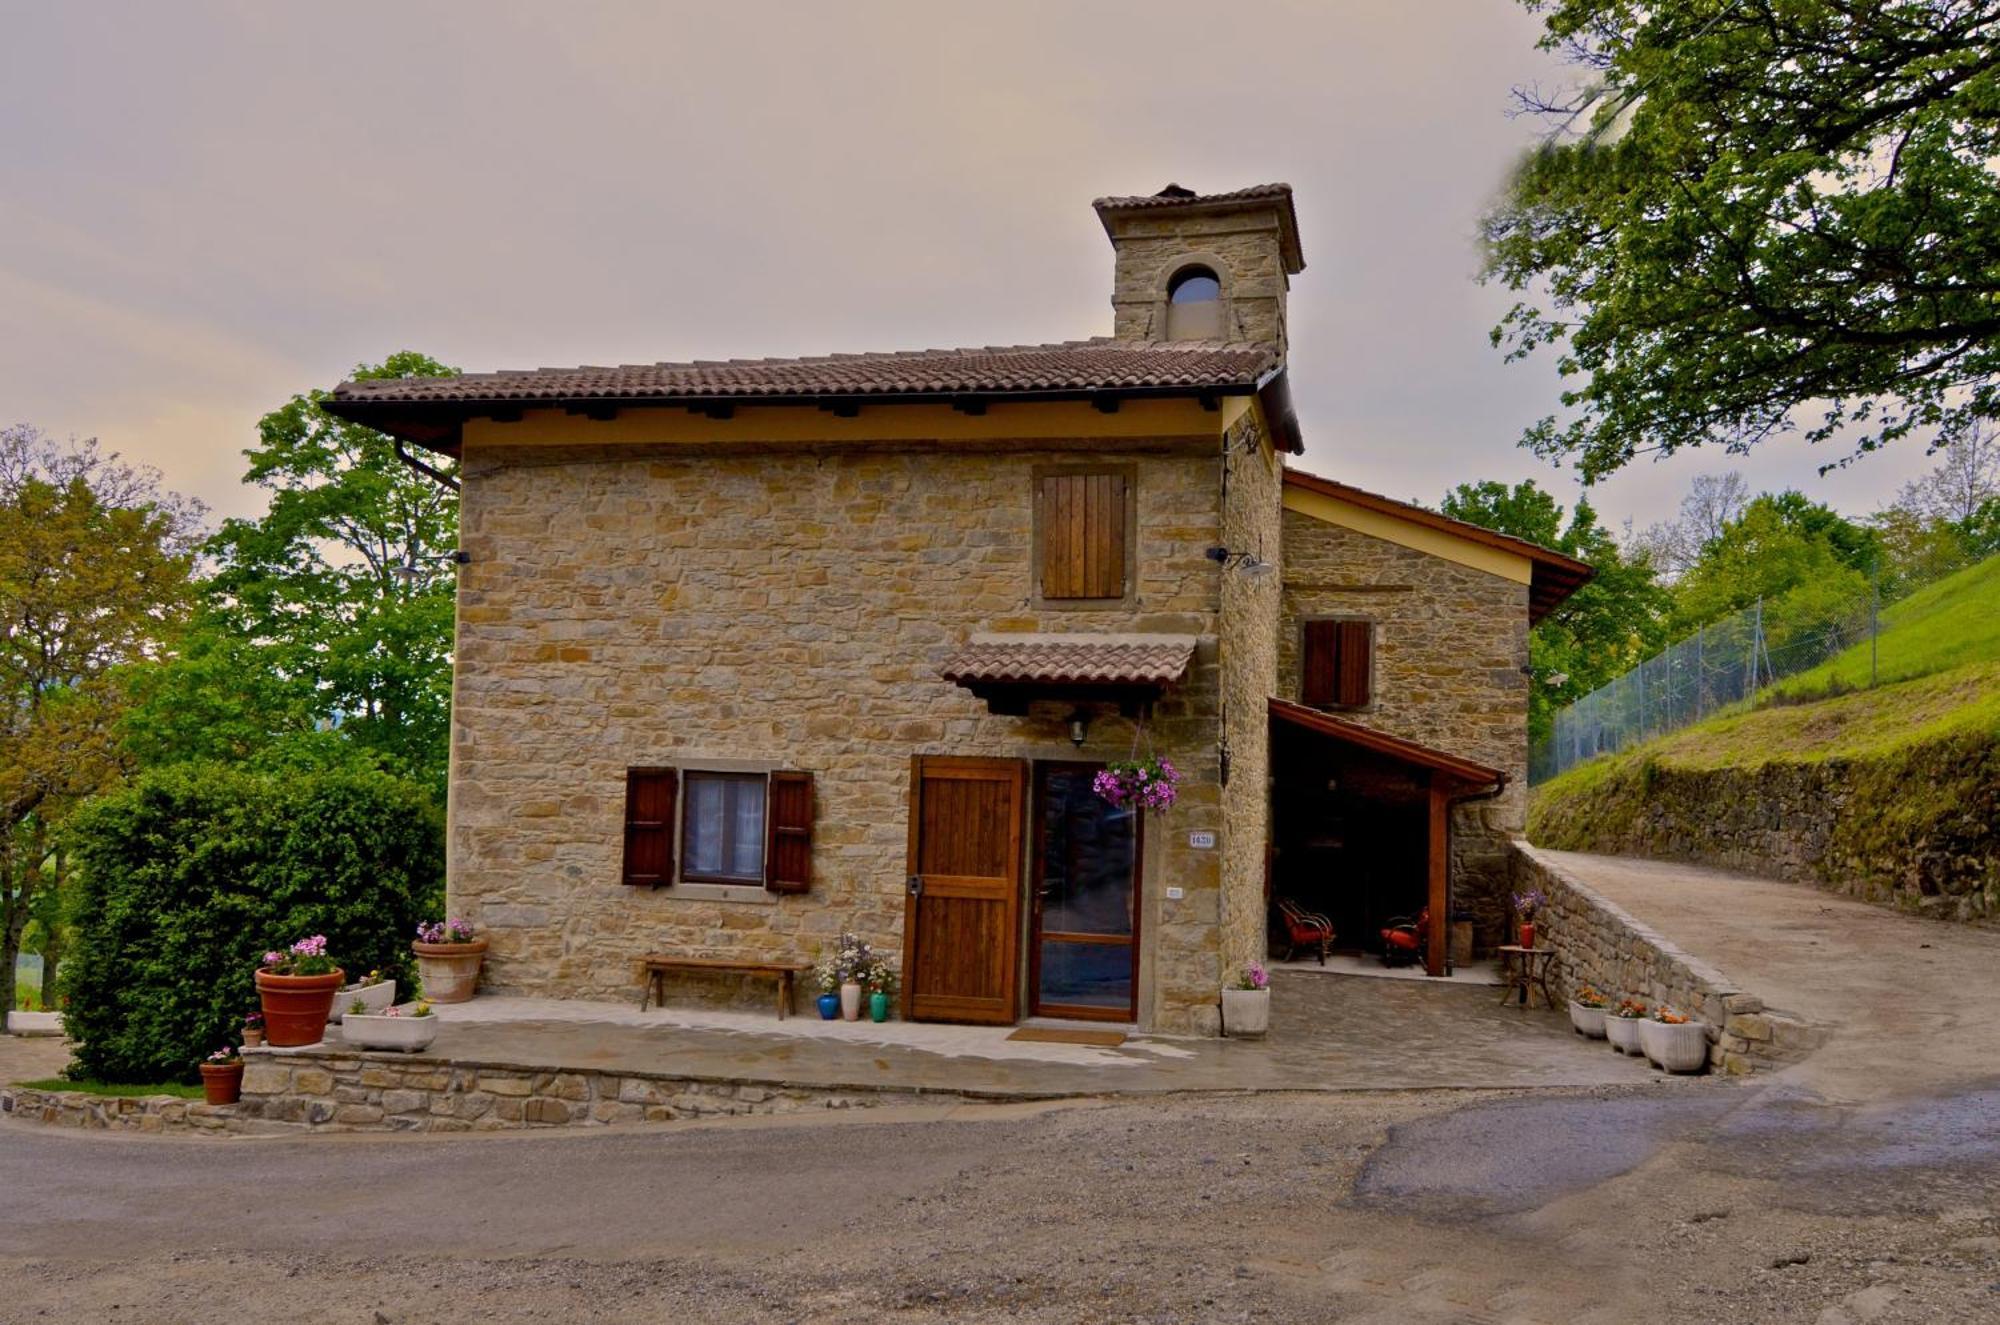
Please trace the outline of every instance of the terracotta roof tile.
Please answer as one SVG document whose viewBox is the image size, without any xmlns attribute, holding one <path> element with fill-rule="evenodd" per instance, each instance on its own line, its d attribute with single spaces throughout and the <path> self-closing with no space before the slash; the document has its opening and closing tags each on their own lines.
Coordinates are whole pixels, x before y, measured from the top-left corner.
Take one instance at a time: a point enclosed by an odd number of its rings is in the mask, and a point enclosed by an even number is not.
<svg viewBox="0 0 2000 1325">
<path fill-rule="evenodd" d="M 342 383 L 332 394 L 336 405 L 672 400 L 879 396 L 884 397 L 1149 389 L 1248 388 L 1280 363 L 1275 347 L 1241 342 L 1136 342 L 1097 338 L 1051 344 L 782 358 L 499 371 L 442 378 L 363 380 Z"/>
<path fill-rule="evenodd" d="M 1198 640 L 1193 635 L 976 634 L 942 663 L 940 673 L 945 679 L 959 683 L 1135 685 L 1165 685 L 1179 680 L 1186 672 Z"/>
</svg>

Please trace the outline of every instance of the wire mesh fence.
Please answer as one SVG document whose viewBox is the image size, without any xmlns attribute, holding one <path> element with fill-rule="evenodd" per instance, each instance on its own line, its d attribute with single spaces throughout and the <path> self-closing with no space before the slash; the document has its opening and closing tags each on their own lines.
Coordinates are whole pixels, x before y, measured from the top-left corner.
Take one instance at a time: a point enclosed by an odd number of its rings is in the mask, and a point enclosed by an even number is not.
<svg viewBox="0 0 2000 1325">
<path fill-rule="evenodd" d="M 1585 761 L 1677 730 L 1750 698 L 1774 683 L 1810 670 L 1864 643 L 1870 648 L 1865 666 L 1854 668 L 1859 685 L 1873 686 L 1879 678 L 1874 656 L 1882 634 L 1881 595 L 1874 584 L 1860 594 L 1801 603 L 1790 599 L 1770 611 L 1763 601 L 1705 627 L 1556 713 L 1552 734 L 1530 750 L 1530 783 L 1550 779 Z M 1927 584 L 1972 562 L 1936 566 L 1922 581 Z M 1905 582 L 1906 591 L 1920 586 Z"/>
</svg>

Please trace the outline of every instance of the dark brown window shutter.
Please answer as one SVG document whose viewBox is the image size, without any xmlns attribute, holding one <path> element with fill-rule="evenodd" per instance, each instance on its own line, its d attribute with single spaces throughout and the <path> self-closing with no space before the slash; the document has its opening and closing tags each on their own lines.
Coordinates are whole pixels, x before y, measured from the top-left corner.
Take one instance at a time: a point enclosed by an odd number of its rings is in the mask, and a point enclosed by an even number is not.
<svg viewBox="0 0 2000 1325">
<path fill-rule="evenodd" d="M 809 890 L 811 882 L 811 833 L 813 817 L 813 774 L 800 771 L 775 771 L 770 774 L 767 806 L 766 889 L 776 893 L 803 893 Z"/>
<path fill-rule="evenodd" d="M 1303 623 L 1300 702 L 1313 707 L 1363 707 L 1371 702 L 1372 652 L 1372 624 L 1366 621 L 1347 620 L 1333 621 L 1320 620 Z"/>
<path fill-rule="evenodd" d="M 1338 670 L 1335 689 L 1335 704 L 1345 707 L 1361 707 L 1371 703 L 1371 675 L 1372 626 L 1368 621 L 1343 621 L 1338 623 Z"/>
<path fill-rule="evenodd" d="M 674 880 L 673 839 L 678 782 L 675 769 L 628 769 L 626 787 L 625 834 L 621 883 L 636 886 L 670 886 Z"/>
<path fill-rule="evenodd" d="M 1046 599 L 1118 599 L 1124 597 L 1129 486 L 1125 473 L 1044 474 L 1040 481 L 1040 558 L 1041 594 Z"/>
<path fill-rule="evenodd" d="M 1300 701 L 1309 707 L 1330 707 L 1334 702 L 1338 639 L 1337 622 L 1310 620 L 1303 623 Z"/>
</svg>

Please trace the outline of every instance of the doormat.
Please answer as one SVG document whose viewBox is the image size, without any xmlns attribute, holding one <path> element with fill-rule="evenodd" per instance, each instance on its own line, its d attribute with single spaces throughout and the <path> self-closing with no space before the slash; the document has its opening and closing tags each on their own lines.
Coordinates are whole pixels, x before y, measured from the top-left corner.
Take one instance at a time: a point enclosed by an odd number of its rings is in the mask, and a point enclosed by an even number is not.
<svg viewBox="0 0 2000 1325">
<path fill-rule="evenodd" d="M 1127 1038 L 1124 1033 L 1106 1030 L 1088 1030 L 1036 1027 L 1024 1027 L 1016 1030 L 1006 1038 L 1011 1041 L 1020 1041 L 1084 1045 L 1100 1047 L 1116 1047 L 1122 1045 Z"/>
</svg>

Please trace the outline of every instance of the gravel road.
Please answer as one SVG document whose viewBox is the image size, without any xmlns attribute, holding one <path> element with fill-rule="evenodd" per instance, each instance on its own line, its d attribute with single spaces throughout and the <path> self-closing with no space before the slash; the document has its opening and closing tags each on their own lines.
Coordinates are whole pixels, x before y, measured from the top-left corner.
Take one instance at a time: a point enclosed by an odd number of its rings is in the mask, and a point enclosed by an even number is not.
<svg viewBox="0 0 2000 1325">
<path fill-rule="evenodd" d="M 1133 1104 L 839 1115 L 571 1135 L 210 1141 L 63 1134 L 18 1124 L 0 1127 L 0 1184 L 15 1215 L 0 1232 L 0 1320 L 188 1322 L 243 1318 L 373 1325 L 457 1321 L 1262 1321 L 1861 1322 L 2000 1320 L 2000 1090 L 1928 1100 L 1920 1148 L 1890 1115 L 1820 1106 L 1769 1087 L 1678 1083 L 1580 1092 L 1182 1098 Z"/>
</svg>

